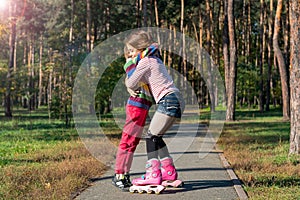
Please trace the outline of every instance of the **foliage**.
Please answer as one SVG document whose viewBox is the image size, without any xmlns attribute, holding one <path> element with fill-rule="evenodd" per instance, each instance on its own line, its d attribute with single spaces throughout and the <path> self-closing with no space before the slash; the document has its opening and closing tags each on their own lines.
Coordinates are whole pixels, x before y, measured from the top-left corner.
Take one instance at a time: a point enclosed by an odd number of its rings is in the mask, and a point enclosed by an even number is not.
<svg viewBox="0 0 300 200">
<path fill-rule="evenodd" d="M 87 21 L 87 10 L 86 1 L 73 1 L 73 8 L 70 1 L 63 1 L 53 0 L 49 1 L 35 0 L 26 1 L 18 0 L 16 13 L 17 21 L 17 39 L 16 54 L 17 72 L 13 77 L 13 93 L 14 105 L 24 106 L 23 98 L 43 96 L 43 104 L 49 104 L 53 117 L 61 117 L 66 114 L 65 107 L 70 111 L 73 82 L 79 67 L 88 54 L 86 47 Z M 94 47 L 111 36 L 126 30 L 140 26 L 144 14 L 147 15 L 148 25 L 152 26 L 155 24 L 154 7 L 153 2 L 148 1 L 146 13 L 141 9 L 137 7 L 136 1 L 132 0 L 124 2 L 116 1 L 91 0 L 91 33 Z M 257 72 L 259 67 L 254 64 L 261 47 L 257 42 L 259 35 L 259 12 L 260 6 L 259 2 L 251 2 L 251 33 L 250 37 L 251 47 L 250 57 L 246 58 L 242 55 L 244 43 L 243 39 L 247 10 L 240 12 L 249 1 L 235 1 L 235 16 L 237 20 L 236 29 L 239 47 L 237 91 L 237 97 L 242 106 L 257 105 L 255 97 L 260 89 L 258 85 L 259 79 Z M 184 20 L 185 32 L 189 37 L 196 38 L 201 26 L 199 22 L 201 16 L 203 24 L 203 48 L 207 48 L 208 44 L 206 30 L 208 24 L 209 16 L 206 12 L 206 1 L 184 1 Z M 181 1 L 157 1 L 159 26 L 164 27 L 172 26 L 179 32 L 181 20 Z M 119 67 L 113 68 L 107 71 L 102 79 L 96 95 L 97 109 L 109 105 L 109 100 L 114 83 L 121 77 L 122 71 Z M 214 62 L 219 65 L 220 72 L 224 77 L 224 66 L 221 49 L 223 41 L 222 35 L 223 23 L 213 23 L 212 44 Z M 0 24 L 0 32 L 1 48 L 0 52 L 1 68 L 7 67 L 8 55 L 9 20 L 2 20 Z M 279 72 L 275 67 L 272 73 L 273 82 L 272 101 L 280 103 L 281 99 Z M 206 96 L 206 90 L 200 88 L 199 81 L 202 77 L 193 75 L 194 71 L 193 66 L 187 64 L 187 71 L 198 95 Z M 222 20 L 223 8 L 223 3 L 214 1 L 209 3 L 212 10 L 212 20 L 216 22 Z M 40 52 L 41 45 L 43 46 L 42 65 L 42 89 L 38 89 Z M 179 71 L 181 65 L 175 56 L 171 55 L 173 60 L 172 67 Z M 47 97 L 50 88 L 54 91 L 52 105 Z M 266 83 L 267 71 L 266 62 L 264 68 L 264 79 Z M 28 53 L 30 48 L 34 51 L 32 55 L 32 64 Z M 50 80 L 50 65 L 53 69 L 52 80 Z M 29 63 L 34 72 L 29 76 Z M 5 90 L 5 83 L 1 87 L 2 95 Z M 28 88 L 30 80 L 33 81 L 32 88 Z M 58 84 L 48 85 L 55 80 Z M 118 66 L 122 66 L 122 61 L 118 61 Z M 284 11 L 283 20 L 287 17 Z M 284 44 L 283 39 L 279 44 Z M 38 93 L 43 90 L 43 94 Z"/>
<path fill-rule="evenodd" d="M 125 63 L 125 62 L 124 58 L 120 58 L 110 64 L 105 71 L 101 77 L 100 81 L 99 79 L 97 90 L 96 93 L 96 97 L 97 101 L 96 106 L 97 107 L 100 114 L 106 113 L 110 111 L 111 105 L 111 99 L 112 93 L 117 83 L 124 74 L 125 73 L 123 67 Z"/>
</svg>

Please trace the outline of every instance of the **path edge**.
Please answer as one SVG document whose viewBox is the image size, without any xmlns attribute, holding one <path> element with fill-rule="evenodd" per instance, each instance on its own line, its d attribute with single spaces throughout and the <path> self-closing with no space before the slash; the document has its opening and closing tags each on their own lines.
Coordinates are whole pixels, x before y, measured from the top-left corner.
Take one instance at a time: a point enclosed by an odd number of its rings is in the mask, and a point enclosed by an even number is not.
<svg viewBox="0 0 300 200">
<path fill-rule="evenodd" d="M 240 200 L 248 200 L 248 196 L 244 190 L 241 182 L 235 173 L 233 169 L 230 165 L 226 158 L 225 157 L 223 153 L 223 151 L 218 148 L 216 148 L 219 153 L 218 154 L 220 158 L 222 163 L 228 174 L 234 185 L 234 188 Z"/>
</svg>

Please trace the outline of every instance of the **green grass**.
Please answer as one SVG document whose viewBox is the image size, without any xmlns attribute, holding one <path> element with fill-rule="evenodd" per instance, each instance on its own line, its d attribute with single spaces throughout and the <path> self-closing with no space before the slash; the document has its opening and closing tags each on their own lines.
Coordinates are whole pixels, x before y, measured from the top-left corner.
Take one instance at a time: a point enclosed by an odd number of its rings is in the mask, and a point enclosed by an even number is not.
<svg viewBox="0 0 300 200">
<path fill-rule="evenodd" d="M 0 188 L 0 199 L 42 199 L 69 199 L 77 194 L 77 192 L 86 187 L 90 184 L 90 178 L 95 177 L 99 177 L 105 171 L 106 167 L 92 156 L 90 154 L 82 143 L 74 127 L 66 127 L 63 121 L 59 120 L 49 120 L 46 109 L 29 112 L 25 110 L 14 111 L 14 118 L 10 120 L 5 119 L 4 116 L 0 116 L 0 177 L 1 181 Z M 103 126 L 112 127 L 113 122 L 101 122 Z M 111 130 L 114 134 L 117 129 Z"/>
<path fill-rule="evenodd" d="M 41 199 L 69 199 L 76 196 L 77 192 L 89 185 L 91 178 L 100 176 L 106 169 L 104 165 L 90 155 L 82 143 L 74 127 L 65 127 L 64 121 L 48 119 L 47 111 L 43 109 L 35 112 L 29 112 L 25 110 L 16 111 L 13 120 L 7 120 L 0 115 L 0 199 Z M 282 120 L 281 109 L 273 109 L 269 112 L 261 113 L 257 110 L 239 109 L 236 113 L 237 122 L 226 122 L 218 144 L 224 150 L 224 154 L 243 183 L 244 187 L 250 198 L 255 200 L 268 199 L 292 200 L 300 198 L 300 160 L 299 156 L 288 157 L 290 123 Z M 101 116 L 100 124 L 111 141 L 117 144 L 119 140 L 121 131 L 117 126 L 112 114 Z M 192 115 L 184 120 L 191 122 L 199 120 L 204 123 L 208 123 L 211 117 L 219 117 L 221 113 L 210 113 L 208 108 L 199 111 L 199 116 Z M 120 115 L 125 110 L 118 110 Z M 218 112 L 224 112 L 221 108 Z"/>
<path fill-rule="evenodd" d="M 282 114 L 280 109 L 272 109 L 270 112 L 261 113 L 256 110 L 237 110 L 236 115 L 237 121 L 233 122 L 226 122 L 221 137 L 218 142 L 220 147 L 224 150 L 224 154 L 239 177 L 242 181 L 245 189 L 251 199 L 278 199 L 285 200 L 299 199 L 300 195 L 300 174 L 299 165 L 300 156 L 288 156 L 289 148 L 290 123 L 282 120 Z"/>
</svg>

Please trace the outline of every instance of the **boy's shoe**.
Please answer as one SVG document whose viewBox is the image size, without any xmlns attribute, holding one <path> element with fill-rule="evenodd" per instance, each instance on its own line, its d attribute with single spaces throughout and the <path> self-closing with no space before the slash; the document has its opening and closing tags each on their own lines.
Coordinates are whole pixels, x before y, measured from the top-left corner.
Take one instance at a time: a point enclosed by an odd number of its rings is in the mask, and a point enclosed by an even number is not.
<svg viewBox="0 0 300 200">
<path fill-rule="evenodd" d="M 129 174 L 124 174 L 126 175 L 121 174 L 117 175 L 118 174 L 115 174 L 112 180 L 112 184 L 117 187 L 121 189 L 122 190 L 123 190 L 132 186 L 132 183 L 131 183 Z"/>
<path fill-rule="evenodd" d="M 124 186 L 125 188 L 133 186 L 132 185 L 132 183 L 131 183 L 129 174 L 125 174 L 124 177 Z"/>
<path fill-rule="evenodd" d="M 122 190 L 123 190 L 127 187 L 125 187 L 126 184 L 125 177 L 124 175 L 122 179 L 117 178 L 117 175 L 115 174 L 112 180 L 112 184 Z"/>
</svg>

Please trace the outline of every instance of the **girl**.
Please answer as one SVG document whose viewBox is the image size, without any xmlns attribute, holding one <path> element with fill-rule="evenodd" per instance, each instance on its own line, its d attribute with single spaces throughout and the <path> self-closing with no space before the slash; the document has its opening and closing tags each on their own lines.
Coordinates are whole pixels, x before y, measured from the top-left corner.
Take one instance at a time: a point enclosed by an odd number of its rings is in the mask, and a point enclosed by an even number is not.
<svg viewBox="0 0 300 200">
<path fill-rule="evenodd" d="M 162 137 L 165 133 L 172 125 L 177 118 L 180 118 L 184 108 L 183 100 L 179 91 L 175 86 L 172 79 L 168 73 L 166 68 L 162 62 L 157 43 L 153 43 L 151 36 L 147 32 L 140 30 L 128 36 L 125 46 L 129 49 L 129 56 L 137 56 L 146 49 L 151 47 L 153 50 L 153 55 L 142 58 L 137 65 L 135 70 L 130 77 L 127 78 L 125 82 L 127 88 L 134 90 L 139 88 L 141 82 L 148 84 L 157 105 L 157 109 L 150 123 L 146 139 L 146 147 L 148 160 L 146 164 L 146 174 L 139 178 L 133 180 L 131 184 L 138 185 L 151 185 L 149 184 L 159 185 L 166 180 L 177 180 L 177 173 L 167 147 Z"/>
</svg>

